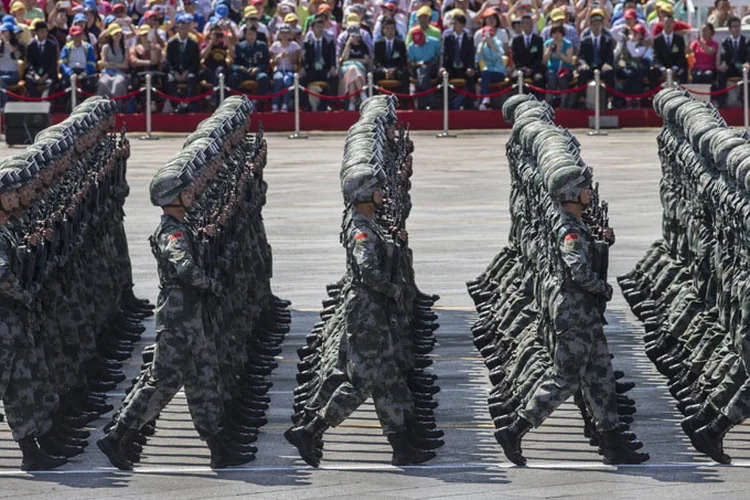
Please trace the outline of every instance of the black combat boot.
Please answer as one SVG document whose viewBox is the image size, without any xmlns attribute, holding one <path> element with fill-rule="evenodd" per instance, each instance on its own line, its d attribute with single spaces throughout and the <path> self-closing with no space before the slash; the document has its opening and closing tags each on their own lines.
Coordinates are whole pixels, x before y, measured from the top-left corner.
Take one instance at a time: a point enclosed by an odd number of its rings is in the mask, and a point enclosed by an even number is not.
<svg viewBox="0 0 750 500">
<path fill-rule="evenodd" d="M 297 448 L 302 459 L 309 465 L 316 468 L 320 466 L 320 460 L 316 454 L 316 442 L 329 426 L 320 416 L 316 415 L 309 423 L 303 426 L 293 427 L 287 430 L 284 435 L 288 442 Z"/>
<path fill-rule="evenodd" d="M 391 464 L 397 466 L 421 464 L 435 457 L 435 453 L 431 451 L 425 451 L 414 447 L 410 442 L 408 432 L 400 432 L 402 433 L 389 434 L 387 438 L 393 449 Z"/>
<path fill-rule="evenodd" d="M 639 453 L 633 450 L 633 443 L 641 443 L 630 441 L 624 438 L 622 434 L 618 429 L 599 433 L 599 452 L 603 457 L 603 463 L 610 465 L 619 464 L 639 464 L 651 459 L 647 453 Z"/>
<path fill-rule="evenodd" d="M 494 434 L 497 441 L 502 447 L 507 458 L 516 465 L 525 466 L 527 462 L 526 458 L 522 454 L 521 444 L 523 436 L 533 427 L 529 421 L 516 414 L 515 418 L 508 426 L 497 429 Z"/>
<path fill-rule="evenodd" d="M 112 465 L 121 470 L 133 470 L 133 463 L 127 456 L 130 446 L 133 441 L 136 431 L 125 429 L 119 421 L 118 421 L 106 435 L 97 441 L 97 445 L 102 452 L 106 455 Z"/>
<path fill-rule="evenodd" d="M 699 429 L 710 423 L 715 418 L 718 416 L 718 412 L 712 404 L 705 404 L 692 414 L 681 421 L 681 426 L 686 435 L 692 439 L 693 434 Z"/>
<path fill-rule="evenodd" d="M 39 448 L 33 437 L 27 437 L 17 441 L 23 455 L 21 469 L 25 471 L 50 470 L 58 467 L 66 463 L 67 458 L 49 455 Z"/>
<path fill-rule="evenodd" d="M 703 427 L 696 431 L 690 436 L 691 442 L 697 451 L 705 454 L 720 464 L 731 464 L 731 457 L 723 451 L 723 440 L 726 434 L 734 425 L 724 414 L 719 414 L 719 416 Z"/>
<path fill-rule="evenodd" d="M 210 468 L 215 469 L 244 465 L 254 460 L 256 455 L 252 452 L 243 452 L 244 449 L 250 450 L 256 447 L 246 447 L 250 445 L 237 445 L 233 448 L 229 447 L 223 431 L 206 441 L 211 453 L 210 462 Z"/>
</svg>

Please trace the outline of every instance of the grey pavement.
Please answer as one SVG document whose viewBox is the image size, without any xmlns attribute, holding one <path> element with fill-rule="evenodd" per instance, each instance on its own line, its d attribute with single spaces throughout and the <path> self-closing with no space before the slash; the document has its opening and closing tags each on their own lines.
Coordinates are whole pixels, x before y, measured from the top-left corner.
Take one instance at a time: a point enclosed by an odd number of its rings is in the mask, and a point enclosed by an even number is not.
<svg viewBox="0 0 750 500">
<path fill-rule="evenodd" d="M 480 273 L 508 239 L 508 176 L 504 150 L 507 133 L 461 133 L 458 139 L 438 139 L 428 133 L 414 133 L 413 213 L 408 223 L 418 285 L 422 290 L 442 295 L 437 308 L 441 323 L 432 371 L 440 376 L 436 419 L 445 432 L 445 445 L 426 467 L 394 468 L 389 465 L 390 449 L 381 433 L 370 402 L 343 426 L 328 433 L 322 469 L 314 470 L 304 465 L 281 435 L 290 421 L 297 349 L 317 319 L 325 284 L 339 279 L 344 269 L 344 253 L 338 241 L 342 204 L 337 182 L 343 139 L 342 134 L 316 134 L 305 140 L 292 141 L 281 135 L 268 135 L 269 157 L 266 178 L 270 186 L 264 216 L 274 255 L 273 287 L 277 295 L 293 301 L 293 325 L 274 375 L 269 421 L 256 443 L 260 450 L 256 461 L 243 468 L 217 472 L 208 469 L 208 451 L 191 426 L 184 395 L 179 394 L 158 420 L 156 436 L 146 445 L 142 462 L 132 474 L 114 470 L 93 443 L 86 452 L 56 472 L 29 474 L 19 472 L 20 455 L 5 424 L 0 424 L 0 498 L 40 498 L 71 499 L 100 498 L 179 499 L 237 497 L 298 499 L 319 498 L 603 498 L 748 498 L 750 457 L 748 426 L 738 426 L 727 439 L 728 452 L 735 458 L 735 466 L 718 466 L 695 453 L 679 428 L 679 415 L 661 377 L 644 355 L 640 326 L 617 289 L 609 308 L 607 333 L 616 366 L 638 385 L 629 393 L 639 404 L 633 427 L 653 459 L 641 467 L 606 467 L 582 435 L 582 421 L 571 403 L 566 404 L 541 427 L 527 435 L 523 445 L 531 466 L 519 469 L 506 461 L 492 435 L 493 426 L 486 407 L 487 371 L 472 344 L 469 329 L 475 310 L 463 284 Z M 610 202 L 610 217 L 618 238 L 612 250 L 610 280 L 629 270 L 660 233 L 659 170 L 655 147 L 656 130 L 613 131 L 607 137 L 589 137 L 579 130 L 584 158 L 594 167 L 602 198 Z M 128 175 L 132 191 L 126 206 L 126 221 L 137 295 L 155 300 L 158 281 L 147 238 L 157 223 L 159 211 L 148 203 L 148 184 L 155 170 L 180 148 L 183 138 L 163 136 L 157 141 L 140 141 L 133 137 Z M 142 344 L 153 340 L 153 320 L 148 320 Z M 140 365 L 139 349 L 127 372 L 134 376 Z M 117 405 L 126 387 L 126 381 L 109 400 Z M 94 438 L 99 437 L 105 418 L 93 423 Z M 3 145 L 0 156 L 9 154 Z"/>
</svg>

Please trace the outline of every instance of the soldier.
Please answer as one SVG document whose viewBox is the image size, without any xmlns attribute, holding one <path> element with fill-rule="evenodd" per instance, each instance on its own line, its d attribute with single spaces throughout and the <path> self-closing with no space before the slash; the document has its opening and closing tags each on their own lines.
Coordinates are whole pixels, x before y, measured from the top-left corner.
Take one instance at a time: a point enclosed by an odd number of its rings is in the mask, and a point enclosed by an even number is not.
<svg viewBox="0 0 750 500">
<path fill-rule="evenodd" d="M 208 346 L 203 326 L 202 305 L 206 292 L 219 297 L 222 291 L 221 284 L 210 278 L 195 264 L 192 236 L 184 222 L 185 214 L 192 205 L 193 198 L 191 173 L 178 166 L 168 165 L 158 172 L 150 186 L 151 202 L 163 210 L 160 224 L 150 239 L 160 278 L 160 290 L 156 311 L 156 325 L 157 339 L 152 362 L 148 372 L 120 414 L 116 424 L 97 443 L 113 465 L 124 470 L 132 469 L 133 464 L 126 455 L 136 435 L 143 425 L 156 417 L 184 384 L 188 404 L 196 429 L 211 451 L 211 468 L 219 468 L 247 463 L 255 457 L 228 450 L 222 428 L 223 396 L 219 390 L 218 375 L 212 358 L 207 358 Z"/>
<path fill-rule="evenodd" d="M 586 224 L 581 219 L 584 209 L 591 202 L 590 179 L 579 166 L 570 166 L 551 174 L 548 186 L 551 196 L 559 202 L 562 212 L 557 238 L 559 249 L 564 266 L 561 287 L 551 306 L 552 322 L 555 349 L 551 367 L 545 374 L 528 401 L 507 426 L 498 430 L 495 435 L 509 460 L 518 465 L 526 465 L 526 460 L 521 451 L 521 439 L 533 427 L 537 427 L 558 407 L 580 388 L 585 402 L 593 417 L 604 462 L 609 464 L 626 463 L 642 463 L 650 458 L 647 454 L 634 452 L 623 439 L 618 429 L 617 398 L 614 375 L 602 327 L 602 315 L 598 306 L 598 297 L 603 296 L 608 302 L 612 296 L 612 287 L 597 276 L 592 267 L 591 251 L 592 239 Z M 607 235 L 610 239 L 614 236 L 610 228 Z"/>
<path fill-rule="evenodd" d="M 311 466 L 318 467 L 320 462 L 316 452 L 321 435 L 329 426 L 336 427 L 352 414 L 368 397 L 372 396 L 380 423 L 393 449 L 392 465 L 420 464 L 434 457 L 434 452 L 417 449 L 409 441 L 409 422 L 415 415 L 414 402 L 406 382 L 406 375 L 396 361 L 397 340 L 394 336 L 388 312 L 389 303 L 400 302 L 402 294 L 400 288 L 392 283 L 386 270 L 388 250 L 384 233 L 373 220 L 376 210 L 383 202 L 383 189 L 373 168 L 366 167 L 346 174 L 342 182 L 342 191 L 350 212 L 348 223 L 342 236 L 347 253 L 347 268 L 351 281 L 345 296 L 343 308 L 344 336 L 340 342 L 338 364 L 346 376 L 320 408 L 312 408 L 313 418 L 306 425 L 293 427 L 285 433 L 286 439 L 299 450 L 301 458 Z M 402 231 L 399 236 L 405 241 L 407 232 Z"/>
</svg>

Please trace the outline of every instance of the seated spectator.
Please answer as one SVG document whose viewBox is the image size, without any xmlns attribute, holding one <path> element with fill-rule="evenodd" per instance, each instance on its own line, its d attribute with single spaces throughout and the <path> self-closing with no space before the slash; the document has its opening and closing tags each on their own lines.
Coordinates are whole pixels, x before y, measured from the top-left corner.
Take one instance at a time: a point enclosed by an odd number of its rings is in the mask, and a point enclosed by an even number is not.
<svg viewBox="0 0 750 500">
<path fill-rule="evenodd" d="M 215 15 L 218 19 L 215 24 L 219 26 L 223 32 L 227 42 L 233 46 L 237 44 L 239 40 L 239 29 L 236 23 L 229 18 L 229 7 L 223 3 L 218 3 L 215 9 Z M 209 37 L 209 33 L 213 28 L 214 24 L 207 23 L 203 33 L 205 38 Z"/>
<path fill-rule="evenodd" d="M 139 35 L 136 44 L 129 51 L 129 59 L 130 79 L 134 88 L 140 88 L 145 82 L 145 73 L 150 72 L 162 72 L 162 45 L 158 43 L 152 43 L 149 36 L 151 29 L 145 25 L 141 25 L 138 30 Z M 152 75 L 152 86 L 159 88 L 161 85 L 159 75 Z M 158 36 L 156 40 L 161 40 Z"/>
<path fill-rule="evenodd" d="M 711 23 L 705 23 L 701 30 L 701 37 L 691 43 L 689 47 L 691 52 L 694 56 L 694 61 L 692 73 L 692 83 L 713 84 L 717 74 L 721 56 L 718 43 L 713 38 L 715 31 Z"/>
<path fill-rule="evenodd" d="M 484 96 L 490 93 L 490 85 L 494 83 L 499 83 L 505 80 L 507 73 L 503 60 L 504 51 L 502 43 L 491 26 L 485 26 L 480 30 L 481 36 L 480 41 L 477 47 L 476 56 L 476 63 L 478 68 L 480 68 L 481 88 L 481 92 Z M 481 102 L 479 108 L 481 110 L 487 110 L 490 103 L 490 98 L 484 97 Z"/>
<path fill-rule="evenodd" d="M 0 27 L 0 88 L 7 90 L 8 86 L 18 84 L 20 80 L 19 67 L 19 62 L 24 56 L 25 48 L 19 41 L 17 37 L 14 24 L 8 23 L 3 23 Z M 3 110 L 8 97 L 4 92 L 0 94 L 0 106 Z"/>
<path fill-rule="evenodd" d="M 551 31 L 552 38 L 544 43 L 543 62 L 546 66 L 546 88 L 549 90 L 567 90 L 573 75 L 574 65 L 573 67 L 574 56 L 573 47 L 571 42 L 564 38 L 565 30 L 562 26 L 556 26 Z M 562 107 L 569 107 L 570 97 L 565 94 L 561 99 L 561 103 Z M 556 96 L 547 93 L 546 98 L 547 102 L 551 104 Z"/>
<path fill-rule="evenodd" d="M 604 13 L 599 8 L 592 11 L 589 23 L 591 30 L 591 35 L 583 38 L 579 49 L 578 62 L 578 81 L 579 85 L 587 84 L 594 79 L 594 71 L 599 69 L 602 82 L 611 89 L 615 88 L 614 54 L 615 42 L 611 37 L 603 32 Z"/>
<path fill-rule="evenodd" d="M 277 41 L 270 47 L 270 53 L 274 75 L 274 87 L 273 92 L 276 93 L 291 86 L 294 80 L 294 73 L 298 72 L 301 65 L 301 48 L 297 43 L 291 40 L 291 30 L 289 26 L 285 25 L 280 25 L 277 34 Z M 287 93 L 282 96 L 274 97 L 272 101 L 272 112 L 278 112 L 280 108 L 282 112 L 287 112 L 291 93 Z M 281 108 L 278 107 L 281 102 Z"/>
<path fill-rule="evenodd" d="M 439 78 L 446 72 L 449 79 L 462 79 L 466 82 L 464 88 L 467 92 L 474 92 L 476 85 L 476 69 L 475 62 L 476 52 L 472 36 L 464 31 L 466 17 L 456 14 L 453 18 L 453 31 L 446 36 L 443 41 L 443 48 L 441 52 L 441 67 L 438 73 Z M 471 98 L 467 101 L 466 95 L 458 94 L 452 102 L 453 109 L 459 109 L 466 101 L 469 108 L 472 104 Z"/>
<path fill-rule="evenodd" d="M 58 78 L 59 47 L 53 40 L 48 37 L 48 27 L 46 22 L 37 20 L 34 24 L 34 37 L 26 48 L 26 67 L 25 72 L 26 90 L 31 97 L 39 97 L 40 95 L 38 87 L 43 87 L 42 95 L 46 97 L 57 86 Z"/>
<path fill-rule="evenodd" d="M 99 15 L 97 11 L 95 6 L 87 6 L 84 10 L 84 14 L 86 18 L 86 22 L 84 31 L 90 35 L 94 36 L 96 40 L 96 44 L 98 45 L 98 38 L 102 32 Z"/>
<path fill-rule="evenodd" d="M 545 50 L 544 45 L 545 43 L 540 36 L 533 33 L 533 20 L 532 16 L 527 14 L 522 18 L 521 27 L 522 31 L 520 35 L 514 38 L 511 45 L 512 51 L 512 57 L 515 67 L 515 73 L 522 72 L 524 79 L 531 79 L 533 84 L 538 87 L 543 87 L 544 85 L 547 61 L 543 59 Z M 564 35 L 565 30 L 563 27 L 558 27 Z"/>
<path fill-rule="evenodd" d="M 639 20 L 645 26 L 646 21 L 643 9 L 640 3 L 635 0 L 625 0 L 614 7 L 610 21 L 613 26 L 623 19 L 625 12 L 631 9 L 636 11 L 636 16 Z"/>
<path fill-rule="evenodd" d="M 575 27 L 571 24 L 567 22 L 567 15 L 564 10 L 560 8 L 555 8 L 550 13 L 550 22 L 542 31 L 540 35 L 545 42 L 551 38 L 551 29 L 556 26 L 562 26 L 565 30 L 565 38 L 569 40 L 573 45 L 575 51 L 578 47 L 580 42 L 579 35 Z"/>
<path fill-rule="evenodd" d="M 324 22 L 324 16 L 317 16 L 312 25 L 312 32 L 308 36 L 303 46 L 303 53 L 302 66 L 304 73 L 301 83 L 306 87 L 312 82 L 320 81 L 326 82 L 328 86 L 323 93 L 330 96 L 335 96 L 338 90 L 338 71 L 336 61 L 336 48 L 333 42 L 324 36 L 323 28 Z"/>
<path fill-rule="evenodd" d="M 401 83 L 394 91 L 404 94 L 408 93 L 409 81 L 409 73 L 406 44 L 401 40 L 396 37 L 396 24 L 394 19 L 390 18 L 383 19 L 382 33 L 383 38 L 375 43 L 374 53 L 373 78 L 375 82 L 386 79 L 393 80 L 397 80 Z"/>
<path fill-rule="evenodd" d="M 192 15 L 195 23 L 195 28 L 198 33 L 202 33 L 205 28 L 206 22 L 206 18 L 202 13 L 197 11 L 196 7 L 195 0 L 182 0 L 183 5 L 184 13 Z"/>
<path fill-rule="evenodd" d="M 375 25 L 373 37 L 375 41 L 381 40 L 384 36 L 382 32 L 383 24 L 386 19 L 392 19 L 395 23 L 396 33 L 396 37 L 402 41 L 406 39 L 406 24 L 399 21 L 396 15 L 398 8 L 397 0 L 388 0 L 381 5 L 381 15 L 377 20 Z"/>
<path fill-rule="evenodd" d="M 407 57 L 412 78 L 417 82 L 415 88 L 416 92 L 420 92 L 431 88 L 432 84 L 431 80 L 436 78 L 440 59 L 440 44 L 437 39 L 427 36 L 420 26 L 416 26 L 410 31 L 411 43 L 407 43 Z M 423 109 L 429 109 L 433 95 L 428 95 L 418 98 L 419 107 Z"/>
<path fill-rule="evenodd" d="M 83 29 L 79 26 L 73 26 L 70 30 L 71 41 L 66 43 L 63 47 L 60 54 L 60 70 L 62 74 L 64 86 L 68 88 L 71 84 L 70 79 L 72 75 L 76 74 L 82 90 L 93 94 L 96 82 L 96 69 L 97 62 L 95 52 L 93 46 L 88 42 L 84 40 L 84 34 Z"/>
<path fill-rule="evenodd" d="M 212 27 L 207 39 L 200 46 L 200 66 L 199 81 L 205 81 L 211 84 L 215 88 L 219 86 L 221 73 L 228 77 L 229 70 L 233 57 L 234 46 L 231 42 L 229 38 L 225 37 L 225 33 L 219 24 L 212 25 Z M 216 106 L 220 105 L 220 93 L 216 92 L 214 96 Z"/>
<path fill-rule="evenodd" d="M 477 28 L 473 20 L 477 13 L 473 11 L 470 8 L 469 0 L 456 0 L 450 4 L 450 7 L 446 8 L 444 3 L 443 17 L 442 22 L 444 29 L 452 26 L 454 16 L 459 13 L 465 17 L 467 21 L 465 27 L 471 35 Z"/>
<path fill-rule="evenodd" d="M 663 32 L 654 38 L 653 45 L 653 68 L 651 76 L 651 86 L 654 87 L 658 84 L 661 78 L 666 78 L 666 69 L 672 69 L 673 73 L 673 80 L 684 84 L 687 80 L 687 69 L 685 39 L 674 31 L 675 25 L 675 20 L 671 15 L 665 14 L 663 24 Z"/>
<path fill-rule="evenodd" d="M 25 11 L 24 18 L 27 23 L 31 23 L 37 20 L 44 21 L 46 17 L 44 11 L 38 6 L 38 2 L 35 0 L 23 0 Z"/>
<path fill-rule="evenodd" d="M 132 24 L 135 27 L 139 26 L 140 20 L 147 9 L 146 1 L 140 0 L 123 0 L 123 2 L 126 7 L 127 16 L 131 18 Z M 92 0 L 87 4 L 84 2 L 84 7 L 87 8 L 87 5 L 89 6 L 96 10 L 96 0 Z M 183 4 L 186 2 L 183 0 Z"/>
<path fill-rule="evenodd" d="M 146 11 L 142 19 L 143 23 L 142 26 L 145 26 L 149 28 L 149 32 L 148 37 L 151 42 L 165 47 L 167 40 L 167 34 L 160 26 L 157 13 L 152 10 Z M 199 38 L 199 34 L 189 29 L 189 34 L 197 35 L 192 38 L 199 43 L 202 41 L 202 34 Z M 191 26 L 191 14 L 182 14 L 183 19 Z"/>
<path fill-rule="evenodd" d="M 115 17 L 114 22 L 120 26 L 125 42 L 129 45 L 135 41 L 136 37 L 135 29 L 131 17 L 128 15 L 126 7 L 122 0 L 120 0 L 112 5 L 112 12 Z"/>
<path fill-rule="evenodd" d="M 728 22 L 730 18 L 734 16 L 732 9 L 728 0 L 714 0 L 714 9 L 712 13 L 708 18 L 708 24 L 711 24 L 715 28 L 721 28 L 728 27 Z"/>
<path fill-rule="evenodd" d="M 268 29 L 264 24 L 260 23 L 260 15 L 256 7 L 252 6 L 248 6 L 245 10 L 245 23 L 240 28 L 240 34 L 243 39 L 246 39 L 244 31 L 247 27 L 251 26 L 256 29 L 256 39 L 261 42 L 265 43 L 267 47 L 271 42 L 272 38 Z"/>
<path fill-rule="evenodd" d="M 664 29 L 665 18 L 671 18 L 673 25 L 672 31 L 681 36 L 683 35 L 688 36 L 690 35 L 691 26 L 683 21 L 676 20 L 674 17 L 674 9 L 671 4 L 659 2 L 657 5 L 658 18 L 650 26 L 653 37 L 655 37 L 661 33 Z"/>
<path fill-rule="evenodd" d="M 718 67 L 718 88 L 722 89 L 726 88 L 728 78 L 737 78 L 742 76 L 742 71 L 743 67 L 748 66 L 748 46 L 746 38 L 741 33 L 741 27 L 739 18 L 735 17 L 728 20 L 729 36 L 722 41 L 720 52 L 720 63 Z M 719 104 L 723 107 L 726 103 L 726 94 L 721 94 L 717 96 Z"/>
<path fill-rule="evenodd" d="M 501 18 L 497 10 L 490 8 L 482 11 L 478 16 L 481 20 L 481 27 L 491 27 L 494 34 L 493 38 L 500 41 L 504 53 L 510 53 L 509 40 L 508 34 L 502 26 Z M 482 29 L 478 29 L 474 35 L 474 43 L 477 48 L 480 43 L 485 37 L 485 35 Z"/>
<path fill-rule="evenodd" d="M 258 39 L 258 32 L 255 26 L 249 25 L 245 27 L 245 39 L 236 46 L 234 60 L 232 64 L 232 73 L 229 78 L 229 87 L 239 91 L 241 83 L 245 81 L 256 81 L 258 85 L 257 90 L 257 95 L 267 95 L 270 84 L 268 73 L 269 55 L 269 49 L 266 43 Z"/>
<path fill-rule="evenodd" d="M 290 14 L 296 14 L 297 6 L 295 2 L 290 0 L 282 0 L 278 5 L 276 11 L 276 15 L 272 18 L 268 24 L 269 31 L 275 36 L 278 30 L 278 27 L 286 23 L 286 17 Z M 291 24 L 289 28 L 293 28 Z"/>
<path fill-rule="evenodd" d="M 31 29 L 24 18 L 26 9 L 24 3 L 20 0 L 15 0 L 10 7 L 10 12 L 13 17 L 13 22 L 23 30 L 23 32 L 19 34 L 19 39 L 24 45 L 28 45 L 33 38 L 33 34 Z M 3 22 L 4 23 L 9 22 L 4 17 Z"/>
<path fill-rule="evenodd" d="M 367 47 L 371 54 L 374 46 L 373 39 L 370 33 L 365 30 L 361 22 L 360 16 L 354 12 L 347 17 L 347 27 L 352 26 L 359 27 L 362 41 Z M 342 32 L 336 40 L 336 52 L 339 53 L 343 50 L 343 46 L 348 36 L 347 32 Z"/>
<path fill-rule="evenodd" d="M 96 53 L 98 39 L 99 38 L 88 31 L 86 15 L 82 13 L 79 13 L 74 16 L 72 21 L 71 28 L 74 26 L 78 26 L 82 28 L 83 32 L 83 39 L 92 45 Z M 72 40 L 72 38 L 69 31 L 65 41 L 66 43 Z"/>
<path fill-rule="evenodd" d="M 197 86 L 197 77 L 199 70 L 200 49 L 198 44 L 188 36 L 189 26 L 183 16 L 178 16 L 177 21 L 177 35 L 168 42 L 166 52 L 167 93 L 172 96 L 177 96 L 178 83 L 186 84 L 188 97 L 196 96 Z M 193 102 L 189 105 L 192 112 L 198 111 L 197 103 Z"/>
<path fill-rule="evenodd" d="M 117 97 L 123 96 L 127 93 L 128 87 L 129 60 L 122 28 L 117 24 L 113 24 L 108 30 L 110 38 L 106 44 L 102 46 L 101 52 L 103 69 L 101 73 L 97 87 L 97 94 L 102 96 Z"/>
<path fill-rule="evenodd" d="M 441 30 L 432 24 L 431 23 L 431 17 L 433 12 L 428 5 L 424 5 L 415 13 L 411 14 L 416 14 L 417 24 L 420 29 L 427 37 L 432 38 L 439 42 L 441 39 Z M 409 31 L 406 41 L 407 48 L 411 43 L 411 31 Z"/>
<path fill-rule="evenodd" d="M 324 15 L 326 20 L 324 24 L 324 35 L 332 40 L 336 40 L 341 32 L 341 29 L 337 22 L 333 19 L 332 14 L 332 9 L 330 5 L 324 2 L 317 10 L 318 14 Z"/>
<path fill-rule="evenodd" d="M 630 34 L 636 25 L 641 25 L 645 28 L 645 21 L 641 18 L 639 18 L 635 9 L 627 9 L 620 20 L 614 23 L 610 31 L 611 36 L 617 41 L 627 42 L 630 38 Z M 646 35 L 646 40 L 651 41 L 651 35 L 649 31 L 645 29 Z"/>
<path fill-rule="evenodd" d="M 424 23 L 419 22 L 419 16 L 428 15 L 427 23 L 437 27 L 440 18 L 439 11 L 433 3 L 433 0 L 417 0 L 417 5 L 415 10 L 411 12 L 409 17 L 408 28 L 410 30 L 419 23 L 423 30 L 423 32 L 425 27 Z M 427 14 L 425 9 L 429 9 L 429 14 Z M 429 33 L 424 33 L 428 36 L 429 36 Z"/>
<path fill-rule="evenodd" d="M 347 37 L 339 54 L 340 77 L 339 94 L 348 94 L 356 92 L 360 92 L 359 101 L 363 103 L 367 96 L 365 89 L 367 69 L 369 67 L 371 58 L 369 49 L 362 39 L 361 30 L 358 26 L 353 25 L 348 28 L 346 33 Z M 352 96 L 349 101 L 349 105 L 348 109 L 353 112 L 356 108 L 357 96 Z"/>
<path fill-rule="evenodd" d="M 619 42 L 617 49 L 617 78 L 624 80 L 623 87 L 623 93 L 631 95 L 640 94 L 644 92 L 644 80 L 648 75 L 649 68 L 651 62 L 649 58 L 650 49 L 645 39 L 647 32 L 643 24 L 636 24 L 630 32 L 629 39 Z M 633 98 L 626 98 L 626 105 L 630 107 L 633 103 Z"/>
</svg>

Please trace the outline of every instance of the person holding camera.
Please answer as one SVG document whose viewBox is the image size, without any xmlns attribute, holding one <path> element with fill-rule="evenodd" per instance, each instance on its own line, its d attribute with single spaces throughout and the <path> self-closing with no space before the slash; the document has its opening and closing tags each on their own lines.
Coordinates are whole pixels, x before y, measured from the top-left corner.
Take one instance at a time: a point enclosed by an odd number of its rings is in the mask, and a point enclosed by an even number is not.
<svg viewBox="0 0 750 500">
<path fill-rule="evenodd" d="M 340 92 L 348 94 L 360 92 L 359 99 L 360 103 L 367 99 L 367 95 L 364 89 L 366 78 L 367 69 L 370 63 L 370 53 L 369 49 L 362 39 L 360 26 L 350 25 L 347 29 L 347 38 L 339 57 L 339 63 L 341 70 Z M 352 111 L 356 110 L 356 106 L 357 96 L 352 96 L 349 101 L 348 111 Z"/>
<path fill-rule="evenodd" d="M 574 56 L 572 43 L 568 40 L 564 38 L 565 29 L 561 26 L 556 26 L 551 31 L 552 38 L 544 43 L 543 61 L 546 66 L 546 88 L 549 90 L 567 90 L 573 74 L 574 66 L 573 67 Z M 569 107 L 570 99 L 570 94 L 562 95 L 561 102 L 561 107 L 565 108 Z M 547 94 L 546 99 L 548 103 L 552 104 L 555 99 L 555 95 Z"/>
<path fill-rule="evenodd" d="M 631 95 L 640 94 L 644 92 L 644 79 L 648 74 L 648 70 L 650 66 L 650 48 L 646 41 L 646 30 L 643 24 L 636 24 L 631 31 L 623 31 L 623 35 L 627 34 L 628 38 L 618 44 L 616 51 L 617 67 L 617 78 L 623 81 L 623 93 Z M 630 107 L 633 103 L 633 98 L 626 98 L 626 106 Z"/>
<path fill-rule="evenodd" d="M 480 73 L 481 83 L 481 93 L 487 96 L 490 92 L 489 86 L 493 83 L 499 83 L 505 80 L 507 72 L 503 60 L 504 51 L 502 43 L 491 26 L 484 26 L 481 31 L 482 38 L 477 48 L 476 57 L 476 63 L 479 68 L 483 62 L 483 68 Z M 479 109 L 483 111 L 489 109 L 490 98 L 484 97 L 480 104 Z"/>
<path fill-rule="evenodd" d="M 10 85 L 14 85 L 18 84 L 20 80 L 19 67 L 19 60 L 23 59 L 25 47 L 21 44 L 16 35 L 15 26 L 11 23 L 3 23 L 0 29 L 0 86 L 4 91 Z M 0 106 L 3 110 L 8 97 L 3 91 L 0 95 Z"/>
<path fill-rule="evenodd" d="M 234 47 L 229 38 L 225 37 L 224 29 L 218 24 L 214 24 L 211 29 L 208 37 L 201 45 L 200 59 L 201 71 L 199 75 L 199 80 L 208 82 L 214 87 L 218 87 L 220 82 L 220 74 L 227 76 L 234 56 Z M 214 93 L 215 105 L 218 107 L 220 103 L 220 93 Z"/>
</svg>

